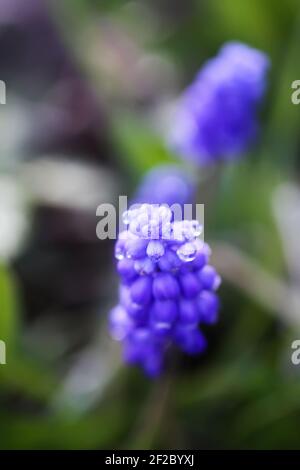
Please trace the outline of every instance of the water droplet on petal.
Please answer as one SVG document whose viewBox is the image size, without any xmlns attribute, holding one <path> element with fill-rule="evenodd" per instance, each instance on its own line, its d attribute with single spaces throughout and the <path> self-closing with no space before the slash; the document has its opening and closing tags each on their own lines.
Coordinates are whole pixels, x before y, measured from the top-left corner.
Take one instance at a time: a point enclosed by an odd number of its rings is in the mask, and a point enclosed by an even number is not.
<svg viewBox="0 0 300 470">
<path fill-rule="evenodd" d="M 130 232 L 134 234 L 135 235 L 140 236 L 141 230 L 140 224 L 139 224 L 138 220 L 135 219 L 130 221 L 129 228 Z"/>
<path fill-rule="evenodd" d="M 147 255 L 152 259 L 156 261 L 158 260 L 164 255 L 165 251 L 164 247 L 162 243 L 158 241 L 150 241 L 147 247 Z"/>
<path fill-rule="evenodd" d="M 197 250 L 193 243 L 186 243 L 180 247 L 176 252 L 178 256 L 182 261 L 187 262 L 192 261 L 195 259 L 197 252 Z"/>
<path fill-rule="evenodd" d="M 118 241 L 115 247 L 115 258 L 120 261 L 124 259 L 126 255 L 126 249 L 125 244 L 123 240 L 119 241 Z"/>
<path fill-rule="evenodd" d="M 130 223 L 131 219 L 131 212 L 132 211 L 128 210 L 124 212 L 122 218 L 124 224 L 127 225 Z"/>
<path fill-rule="evenodd" d="M 197 237 L 201 235 L 202 231 L 202 227 L 200 223 L 196 220 L 194 220 L 193 222 L 192 220 L 192 224 L 194 231 L 194 236 Z"/>
</svg>

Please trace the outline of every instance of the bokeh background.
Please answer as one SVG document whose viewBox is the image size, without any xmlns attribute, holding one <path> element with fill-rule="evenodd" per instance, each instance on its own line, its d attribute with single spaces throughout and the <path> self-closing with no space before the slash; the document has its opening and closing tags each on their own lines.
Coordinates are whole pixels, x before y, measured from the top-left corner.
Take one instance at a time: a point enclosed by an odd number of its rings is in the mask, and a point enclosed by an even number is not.
<svg viewBox="0 0 300 470">
<path fill-rule="evenodd" d="M 0 0 L 0 78 L 7 84 L 7 105 L 0 105 L 0 338 L 7 342 L 7 365 L 0 365 L 0 447 L 4 449 L 241 448 L 300 448 L 299 428 L 300 410 L 300 368 L 291 363 L 291 341 L 300 338 L 300 198 L 299 179 L 300 157 L 300 107 L 291 104 L 291 83 L 300 77 L 300 12 L 298 0 L 148 0 L 132 1 L 110 0 Z M 159 164 L 177 164 L 197 177 L 197 202 L 205 204 L 205 237 L 213 249 L 213 261 L 224 279 L 220 292 L 222 307 L 219 323 L 206 331 L 209 343 L 207 352 L 199 358 L 177 357 L 161 379 L 150 381 L 140 371 L 122 366 L 119 346 L 110 339 L 107 330 L 107 312 L 116 303 L 118 280 L 114 271 L 113 242 L 96 239 L 96 207 L 103 202 L 116 203 L 121 193 L 132 197 L 147 171 Z M 215 54 L 224 42 L 233 39 L 243 41 L 268 53 L 272 62 L 266 98 L 261 110 L 261 128 L 259 142 L 238 162 L 207 169 L 191 168 L 168 151 L 164 142 L 165 123 L 172 117 L 172 103 L 207 59 Z"/>
</svg>

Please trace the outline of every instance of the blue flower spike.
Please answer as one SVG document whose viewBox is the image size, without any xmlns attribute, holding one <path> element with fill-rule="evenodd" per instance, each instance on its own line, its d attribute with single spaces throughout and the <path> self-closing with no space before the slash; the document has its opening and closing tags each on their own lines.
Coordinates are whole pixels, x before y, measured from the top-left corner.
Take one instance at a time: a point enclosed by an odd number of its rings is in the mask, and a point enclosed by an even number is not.
<svg viewBox="0 0 300 470">
<path fill-rule="evenodd" d="M 216 292 L 222 280 L 214 268 L 209 265 L 210 250 L 208 245 L 200 239 L 201 225 L 195 220 L 174 221 L 171 210 L 165 205 L 141 204 L 125 212 L 123 220 L 128 229 L 120 233 L 116 244 L 115 255 L 117 262 L 117 269 L 120 276 L 120 287 L 119 304 L 110 312 L 109 327 L 111 336 L 123 344 L 123 358 L 126 363 L 140 366 L 148 376 L 155 377 L 160 375 L 164 367 L 165 354 L 172 346 L 176 346 L 187 354 L 195 355 L 204 351 L 206 347 L 206 340 L 200 329 L 202 324 L 213 324 L 218 320 L 219 300 Z"/>
<path fill-rule="evenodd" d="M 214 58 L 209 60 L 200 71 L 193 82 L 184 92 L 179 100 L 176 114 L 169 139 L 171 148 L 184 158 L 192 160 L 200 165 L 206 165 L 222 160 L 230 160 L 238 158 L 246 151 L 255 139 L 258 133 L 257 108 L 263 97 L 266 86 L 266 76 L 270 63 L 267 55 L 260 51 L 238 42 L 229 42 L 222 47 L 218 55 Z"/>
</svg>

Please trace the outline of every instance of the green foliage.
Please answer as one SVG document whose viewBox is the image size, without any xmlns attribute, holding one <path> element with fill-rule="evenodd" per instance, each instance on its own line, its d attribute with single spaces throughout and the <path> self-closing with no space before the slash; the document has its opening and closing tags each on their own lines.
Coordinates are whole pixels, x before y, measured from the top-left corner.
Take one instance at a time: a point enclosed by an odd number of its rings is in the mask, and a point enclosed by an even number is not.
<svg viewBox="0 0 300 470">
<path fill-rule="evenodd" d="M 174 159 L 158 136 L 145 125 L 142 120 L 131 115 L 121 113 L 121 115 L 115 118 L 113 122 L 113 134 L 115 139 L 115 143 L 118 150 L 119 157 L 124 168 L 131 176 L 135 182 L 139 181 L 144 172 L 159 164 L 174 162 Z"/>
<path fill-rule="evenodd" d="M 17 291 L 15 286 L 11 275 L 5 267 L 0 265 L 0 313 L 1 311 L 0 320 L 0 339 L 6 342 L 7 347 L 10 349 L 15 349 L 18 330 L 17 299 L 16 300 Z"/>
<path fill-rule="evenodd" d="M 222 309 L 220 323 L 207 331 L 209 348 L 204 357 L 195 359 L 176 358 L 163 379 L 152 382 L 142 377 L 138 371 L 122 368 L 111 377 L 105 368 L 98 372 L 106 386 L 97 388 L 92 400 L 88 392 L 80 414 L 73 408 L 60 409 L 56 405 L 59 394 L 66 385 L 69 370 L 82 351 L 68 344 L 71 355 L 63 354 L 51 362 L 40 357 L 29 340 L 31 324 L 23 315 L 22 295 L 9 266 L 0 265 L 0 339 L 7 343 L 7 365 L 0 367 L 0 398 L 1 448 L 6 449 L 187 448 L 299 448 L 298 425 L 300 414 L 300 391 L 299 372 L 290 364 L 290 343 L 300 335 L 298 329 L 286 324 L 283 311 L 280 317 L 260 304 L 258 298 L 251 298 L 225 281 L 221 289 Z M 262 112 L 262 129 L 260 143 L 242 161 L 224 165 L 211 173 L 192 168 L 193 173 L 199 173 L 198 203 L 205 202 L 205 225 L 207 241 L 225 241 L 243 251 L 261 267 L 284 283 L 289 282 L 284 251 L 272 213 L 272 197 L 279 184 L 294 179 L 299 159 L 299 138 L 300 108 L 290 105 L 291 82 L 300 78 L 299 60 L 300 44 L 299 2 L 295 0 L 195 0 L 180 3 L 185 11 L 177 15 L 161 5 L 172 2 L 145 2 L 164 26 L 159 28 L 149 20 L 149 28 L 155 31 L 143 52 L 169 58 L 177 75 L 173 92 L 183 84 L 189 82 L 202 63 L 216 51 L 224 41 L 236 39 L 248 42 L 270 54 L 272 61 L 269 96 Z M 143 173 L 156 165 L 175 161 L 174 157 L 147 121 L 147 104 L 135 101 L 129 105 L 127 95 L 121 104 L 101 92 L 101 69 L 96 77 L 87 67 L 89 50 L 83 48 L 91 24 L 109 17 L 109 23 L 121 28 L 119 9 L 127 7 L 132 8 L 136 2 L 120 1 L 65 0 L 53 13 L 68 47 L 69 54 L 78 61 L 100 98 L 108 103 L 106 108 L 116 159 L 127 187 L 135 188 Z M 126 38 L 135 53 L 142 46 L 131 43 L 132 38 Z M 119 60 L 113 55 L 108 55 L 107 64 Z M 116 355 L 106 360 L 117 362 Z M 77 321 L 71 316 L 70 324 Z M 108 296 L 113 297 L 113 288 Z"/>
</svg>

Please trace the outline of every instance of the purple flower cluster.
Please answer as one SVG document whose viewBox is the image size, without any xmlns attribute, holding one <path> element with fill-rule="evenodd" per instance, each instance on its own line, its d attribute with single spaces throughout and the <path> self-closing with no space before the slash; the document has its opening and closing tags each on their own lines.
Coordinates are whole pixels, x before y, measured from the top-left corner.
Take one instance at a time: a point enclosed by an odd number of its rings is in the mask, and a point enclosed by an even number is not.
<svg viewBox="0 0 300 470">
<path fill-rule="evenodd" d="M 264 93 L 266 81 L 266 73 L 269 66 L 269 58 L 263 53 L 239 42 L 230 42 L 223 46 L 216 57 L 208 61 L 196 77 L 195 81 L 185 91 L 180 102 L 170 138 L 171 146 L 182 156 L 202 164 L 211 163 L 221 159 L 227 160 L 237 157 L 246 150 L 257 134 L 256 108 Z"/>
<path fill-rule="evenodd" d="M 192 176 L 178 166 L 174 165 L 160 165 L 147 172 L 140 185 L 135 196 L 134 200 L 139 203 L 160 204 L 166 204 L 171 207 L 174 204 L 178 204 L 182 207 L 186 204 L 190 204 L 194 203 L 196 191 L 195 183 Z"/>
<path fill-rule="evenodd" d="M 210 253 L 209 247 L 199 237 L 202 228 L 196 220 L 173 221 L 171 211 L 167 206 L 143 204 L 138 207 L 134 206 L 122 216 L 128 229 L 120 233 L 115 249 L 115 256 L 118 261 L 117 269 L 121 279 L 119 303 L 110 313 L 110 331 L 113 338 L 123 343 L 123 355 L 126 363 L 140 365 L 148 376 L 155 377 L 162 371 L 165 353 L 170 345 L 175 344 L 183 351 L 189 354 L 198 354 L 206 348 L 206 341 L 199 328 L 200 323 L 213 324 L 218 320 L 219 300 L 215 292 L 220 283 L 220 278 L 213 267 L 208 264 Z"/>
</svg>

